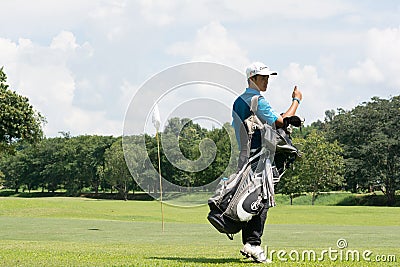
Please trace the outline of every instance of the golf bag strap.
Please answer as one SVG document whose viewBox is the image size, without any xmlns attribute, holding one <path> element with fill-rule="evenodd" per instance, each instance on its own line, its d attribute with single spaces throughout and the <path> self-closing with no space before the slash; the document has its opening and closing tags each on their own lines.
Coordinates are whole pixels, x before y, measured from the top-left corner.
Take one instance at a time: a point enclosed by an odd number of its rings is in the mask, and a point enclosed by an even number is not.
<svg viewBox="0 0 400 267">
<path fill-rule="evenodd" d="M 247 128 L 246 132 L 247 138 L 246 142 L 243 142 L 241 145 L 239 157 L 238 170 L 237 170 L 239 173 L 239 170 L 243 169 L 246 164 L 249 160 L 250 156 L 250 152 L 251 146 L 252 136 L 255 130 L 255 129 L 259 129 L 264 126 L 263 125 L 261 121 L 259 119 L 255 114 L 258 108 L 258 99 L 262 96 L 260 95 L 254 95 L 251 99 L 250 108 L 251 116 L 244 121 L 244 124 L 247 126 L 243 129 Z M 243 134 L 245 134 L 244 131 Z"/>
<path fill-rule="evenodd" d="M 261 96 L 262 95 L 254 95 L 251 99 L 250 111 L 254 114 L 257 112 L 258 108 L 258 101 Z"/>
</svg>

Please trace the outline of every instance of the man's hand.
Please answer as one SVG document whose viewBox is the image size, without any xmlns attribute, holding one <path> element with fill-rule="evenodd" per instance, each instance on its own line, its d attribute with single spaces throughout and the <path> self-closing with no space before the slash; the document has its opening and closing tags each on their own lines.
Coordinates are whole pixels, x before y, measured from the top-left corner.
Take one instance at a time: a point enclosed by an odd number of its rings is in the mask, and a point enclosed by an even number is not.
<svg viewBox="0 0 400 267">
<path fill-rule="evenodd" d="M 283 127 L 284 125 L 283 118 L 287 117 L 294 116 L 298 107 L 297 101 L 293 101 L 291 105 L 287 111 L 280 116 L 278 118 L 275 122 L 275 125 L 278 127 Z M 298 98 L 301 102 L 302 98 L 302 94 L 301 91 L 297 89 L 297 86 L 295 86 L 293 91 L 292 94 L 292 98 Z"/>
<path fill-rule="evenodd" d="M 300 90 L 298 90 L 297 86 L 295 86 L 293 91 L 292 94 L 292 98 L 299 98 L 297 99 L 302 100 L 302 94 Z"/>
</svg>

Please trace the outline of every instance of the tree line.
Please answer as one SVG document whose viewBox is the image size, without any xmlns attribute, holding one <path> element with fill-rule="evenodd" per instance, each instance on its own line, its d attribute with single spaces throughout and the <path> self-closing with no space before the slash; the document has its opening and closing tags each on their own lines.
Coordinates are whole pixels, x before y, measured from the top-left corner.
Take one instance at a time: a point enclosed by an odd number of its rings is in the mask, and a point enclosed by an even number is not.
<svg viewBox="0 0 400 267">
<path fill-rule="evenodd" d="M 68 133 L 62 133 L 62 137 L 45 138 L 33 145 L 22 141 L 15 145 L 13 153 L 3 154 L 0 161 L 0 168 L 4 174 L 1 183 L 4 187 L 15 190 L 17 194 L 21 189 L 29 191 L 39 189 L 43 191 L 54 192 L 61 189 L 69 196 L 79 195 L 85 192 L 108 192 L 117 191 L 123 199 L 127 199 L 128 192 L 146 190 L 154 192 L 159 190 L 158 177 L 150 171 L 152 166 L 156 170 L 158 161 L 157 144 L 155 136 L 143 135 L 124 137 L 129 139 L 129 148 L 124 152 L 122 144 L 122 137 L 88 135 L 71 137 Z M 207 130 L 187 119 L 172 118 L 169 122 L 165 130 L 161 135 L 168 139 L 162 144 L 169 145 L 168 138 L 178 138 L 179 149 L 186 159 L 194 160 L 200 157 L 199 143 L 206 138 L 214 141 L 217 151 L 212 164 L 202 171 L 194 172 L 178 168 L 172 164 L 161 145 L 161 173 L 169 182 L 186 187 L 195 187 L 210 183 L 220 176 L 228 166 L 231 152 L 229 134 L 224 128 Z M 128 151 L 133 151 L 130 156 Z M 176 136 L 177 130 L 181 130 Z"/>
<path fill-rule="evenodd" d="M 362 103 L 349 111 L 338 109 L 337 111 L 331 110 L 325 112 L 325 120 L 312 123 L 310 127 L 311 131 L 306 130 L 303 136 L 305 140 L 298 140 L 298 144 L 304 144 L 303 148 L 305 161 L 298 164 L 298 168 L 290 172 L 284 179 L 280 185 L 281 190 L 294 197 L 300 192 L 313 192 L 313 201 L 318 193 L 318 187 L 323 191 L 340 187 L 352 193 L 381 191 L 385 196 L 387 205 L 394 205 L 396 201 L 396 190 L 400 190 L 400 134 L 399 130 L 400 124 L 400 96 L 395 96 L 388 99 L 373 97 L 370 101 Z"/>
<path fill-rule="evenodd" d="M 10 188 L 16 191 L 41 189 L 52 192 L 61 189 L 71 196 L 87 191 L 96 193 L 117 191 L 121 197 L 126 199 L 129 192 L 141 190 L 155 192 L 159 190 L 158 178 L 150 168 L 158 169 L 157 141 L 155 136 L 145 135 L 122 137 L 88 135 L 72 136 L 67 132 L 62 132 L 60 137 L 47 138 L 43 137 L 42 126 L 45 121 L 44 117 L 34 110 L 27 99 L 10 90 L 6 82 L 6 76 L 1 67 L 0 75 L 0 187 Z M 326 111 L 324 121 L 318 121 L 293 133 L 294 143 L 304 154 L 283 177 L 277 187 L 277 192 L 289 195 L 291 199 L 304 192 L 312 193 L 314 202 L 320 192 L 334 190 L 345 190 L 353 192 L 371 192 L 377 190 L 382 191 L 386 197 L 388 206 L 394 204 L 396 191 L 400 186 L 400 140 L 399 136 L 400 116 L 400 96 L 395 96 L 388 99 L 374 98 L 347 111 L 342 109 Z M 236 171 L 237 148 L 233 137 L 233 130 L 228 122 L 221 128 L 205 129 L 188 119 L 172 118 L 160 134 L 161 144 L 161 173 L 169 182 L 189 188 L 201 186 L 209 183 L 221 176 Z M 197 171 L 186 160 L 194 161 L 209 166 Z M 210 157 L 214 159 L 208 165 L 207 161 Z"/>
</svg>

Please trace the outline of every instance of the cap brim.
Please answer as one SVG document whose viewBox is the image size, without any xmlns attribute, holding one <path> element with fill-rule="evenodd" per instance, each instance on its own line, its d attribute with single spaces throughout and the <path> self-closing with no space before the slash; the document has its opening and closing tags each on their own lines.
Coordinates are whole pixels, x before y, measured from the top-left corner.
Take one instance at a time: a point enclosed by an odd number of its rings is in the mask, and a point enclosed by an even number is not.
<svg viewBox="0 0 400 267">
<path fill-rule="evenodd" d="M 269 75 L 277 75 L 277 72 L 272 71 L 268 70 L 262 70 L 256 74 L 265 76 Z"/>
</svg>

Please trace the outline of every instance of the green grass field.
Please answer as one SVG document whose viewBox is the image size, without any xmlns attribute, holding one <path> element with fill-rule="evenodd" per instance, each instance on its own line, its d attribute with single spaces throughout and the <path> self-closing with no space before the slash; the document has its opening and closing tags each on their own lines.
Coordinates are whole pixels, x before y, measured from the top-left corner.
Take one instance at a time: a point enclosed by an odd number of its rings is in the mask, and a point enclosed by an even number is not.
<svg viewBox="0 0 400 267">
<path fill-rule="evenodd" d="M 122 201 L 56 197 L 52 198 L 34 198 L 0 197 L 0 266 L 259 266 L 240 256 L 241 240 L 238 234 L 232 242 L 216 231 L 205 219 L 209 209 L 205 206 L 190 208 L 182 208 L 164 205 L 165 217 L 165 231 L 161 229 L 160 203 L 155 201 Z M 277 252 L 273 253 L 274 266 L 397 266 L 400 261 L 400 208 L 378 207 L 364 207 L 314 206 L 300 205 L 296 206 L 280 205 L 270 210 L 263 238 L 263 244 L 269 253 L 281 250 L 288 253 L 282 257 L 289 261 L 283 262 L 277 258 Z M 344 254 L 357 250 L 361 254 L 370 249 L 370 262 L 363 260 L 346 260 Z M 312 250 L 316 252 L 316 260 L 294 261 L 288 256 L 295 258 L 297 250 L 299 255 Z M 323 250 L 338 250 L 331 261 L 325 252 L 323 260 L 318 261 Z M 339 238 L 345 238 L 348 248 L 339 249 L 336 243 Z M 376 262 L 377 256 L 384 260 L 392 262 Z M 342 261 L 339 257 L 342 252 Z"/>
</svg>

